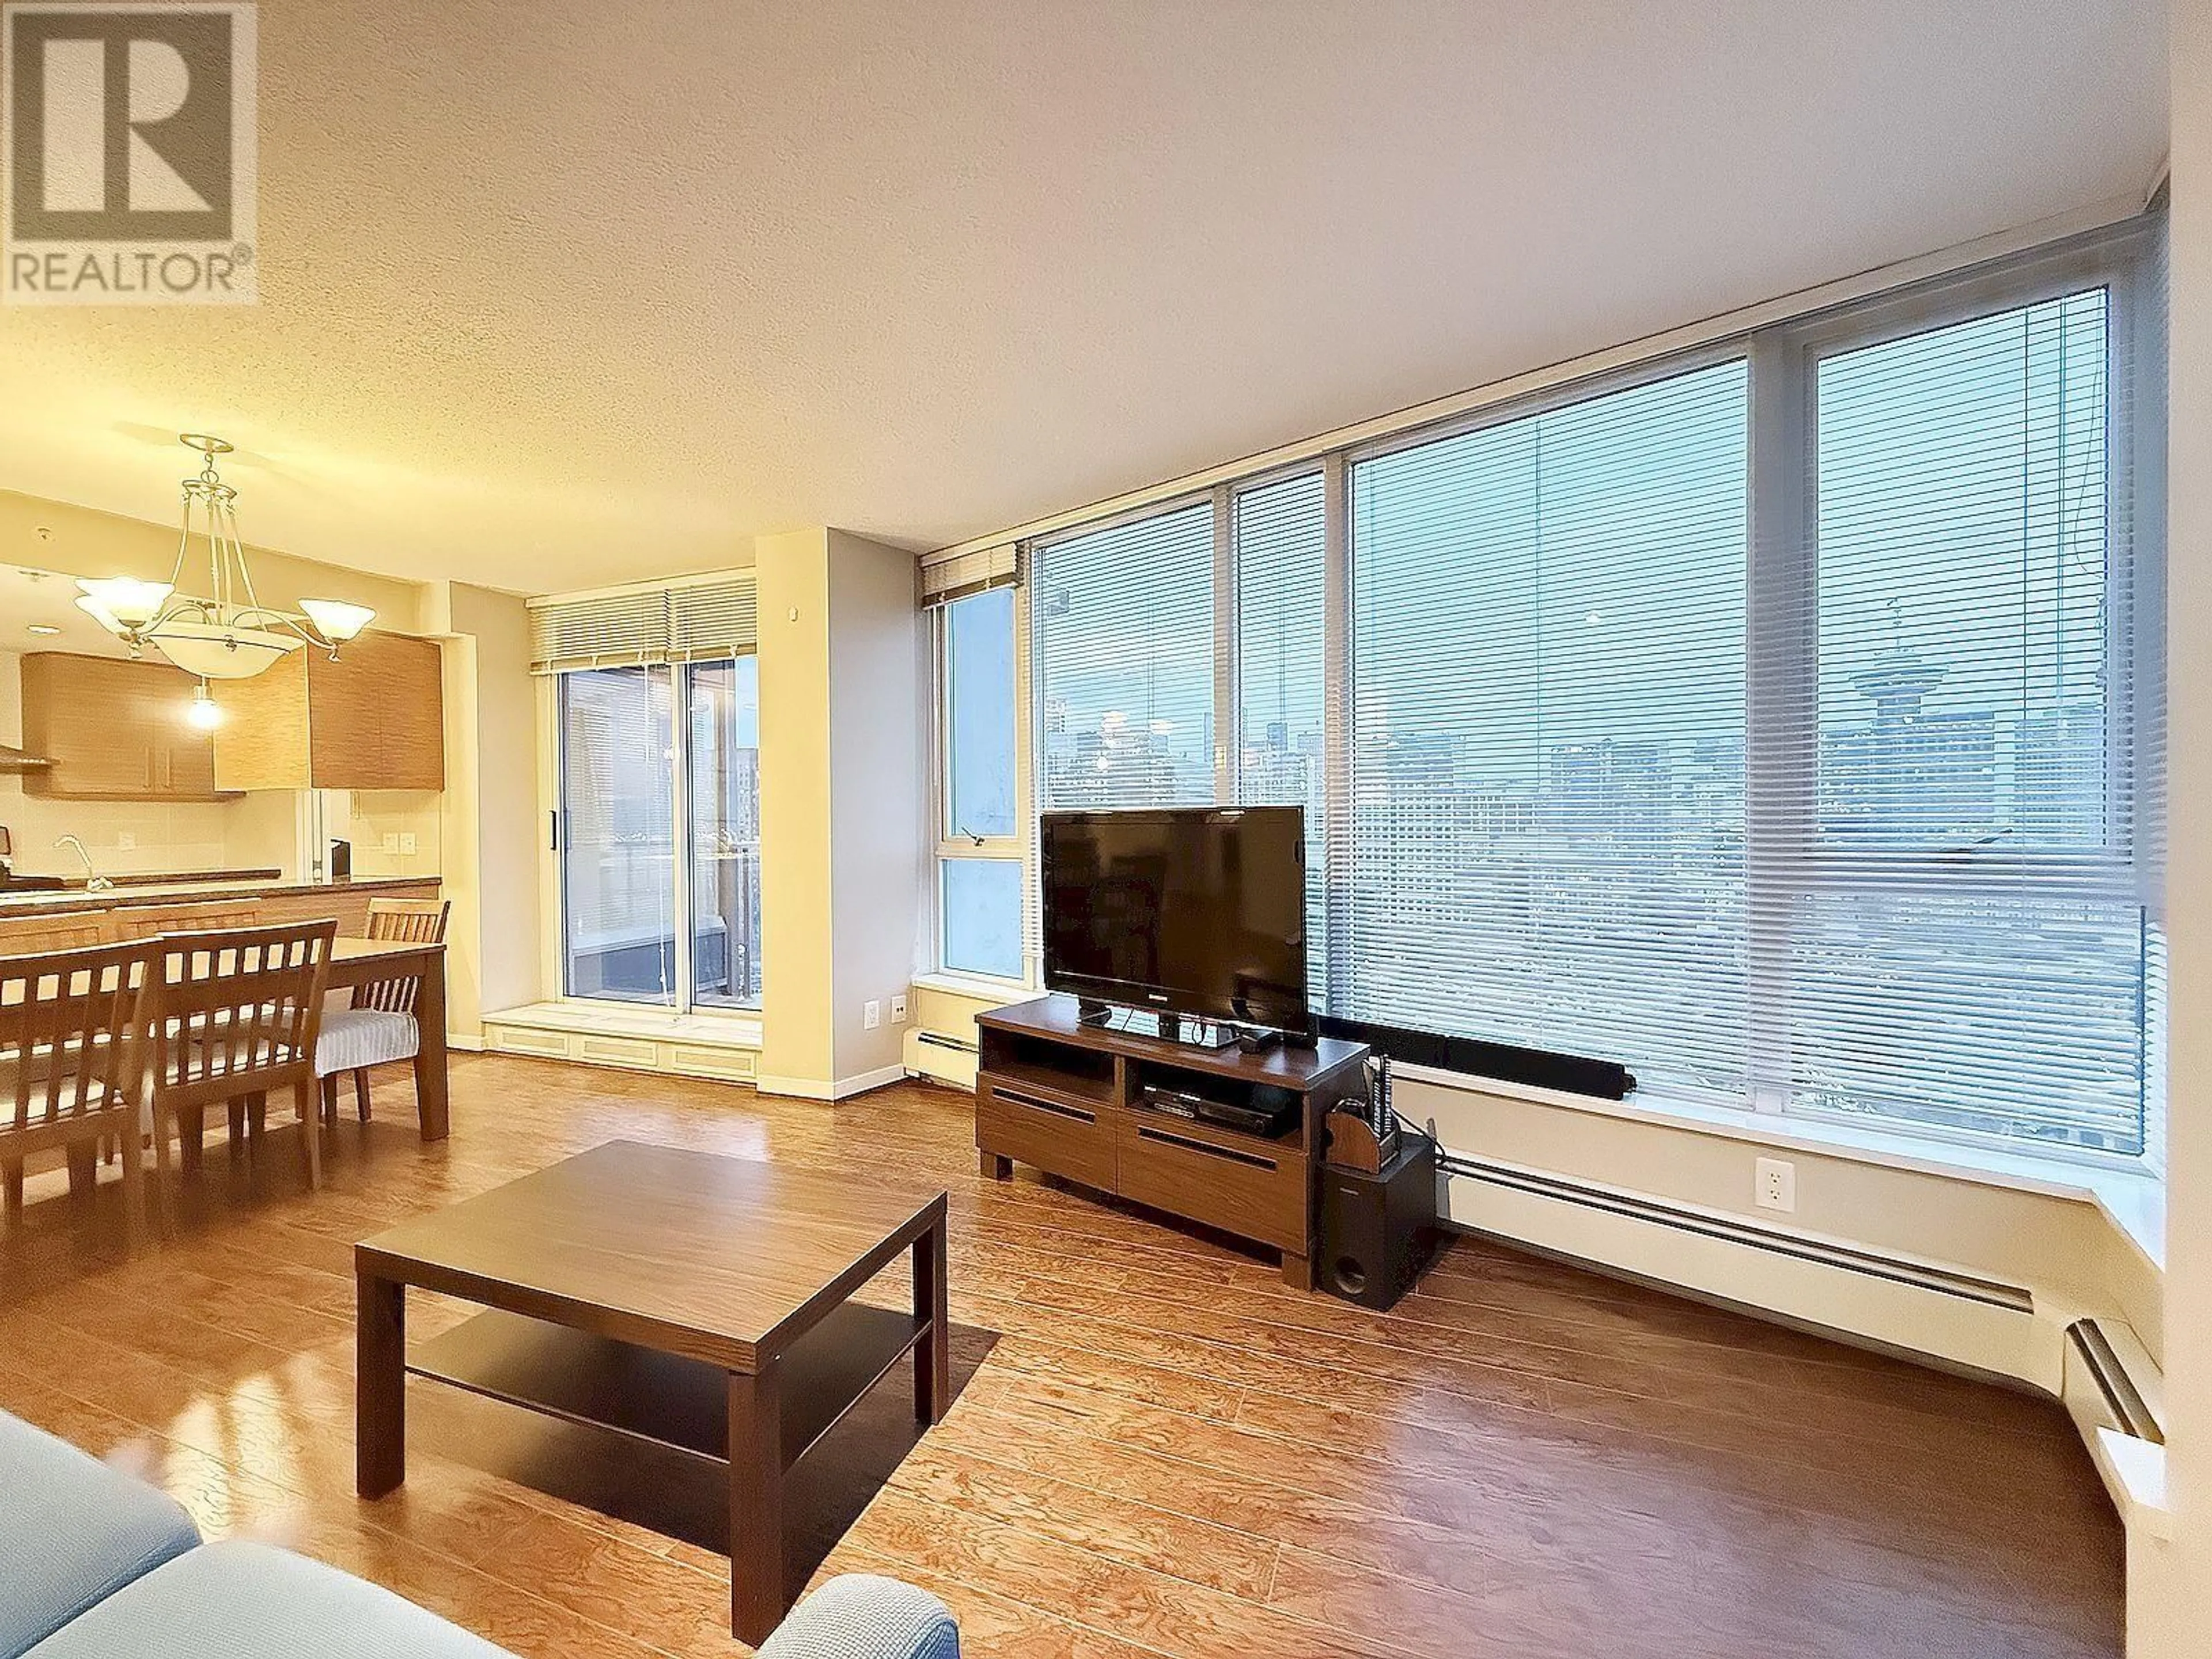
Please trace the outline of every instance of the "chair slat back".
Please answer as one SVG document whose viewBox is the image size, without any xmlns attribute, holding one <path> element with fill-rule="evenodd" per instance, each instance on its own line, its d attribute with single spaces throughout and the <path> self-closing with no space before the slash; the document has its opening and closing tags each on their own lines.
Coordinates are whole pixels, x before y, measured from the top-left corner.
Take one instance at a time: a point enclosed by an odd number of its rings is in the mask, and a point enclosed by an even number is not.
<svg viewBox="0 0 2212 1659">
<path fill-rule="evenodd" d="M 150 977 L 153 1006 L 149 1023 L 154 1048 L 153 1086 L 164 1104 L 184 1107 L 276 1089 L 310 1077 L 337 923 L 325 920 L 266 927 L 166 935 L 150 943 L 155 960 Z"/>
<path fill-rule="evenodd" d="M 64 1139 L 94 1119 L 134 1110 L 143 994 L 148 978 L 149 952 L 144 945 L 106 945 L 0 959 L 0 1148 L 37 1132 Z"/>
<path fill-rule="evenodd" d="M 28 956 L 85 948 L 108 941 L 106 914 L 93 912 L 0 918 L 0 957 Z"/>
<path fill-rule="evenodd" d="M 368 937 L 372 940 L 418 943 L 443 943 L 450 910 L 450 900 L 370 899 L 367 916 Z M 355 1008 L 412 1015 L 420 994 L 420 975 L 411 975 L 357 987 L 351 1003 Z"/>
<path fill-rule="evenodd" d="M 258 900 L 247 898 L 212 900 L 120 908 L 108 914 L 109 938 L 119 940 L 149 939 L 161 934 L 252 927 L 258 912 Z"/>
</svg>

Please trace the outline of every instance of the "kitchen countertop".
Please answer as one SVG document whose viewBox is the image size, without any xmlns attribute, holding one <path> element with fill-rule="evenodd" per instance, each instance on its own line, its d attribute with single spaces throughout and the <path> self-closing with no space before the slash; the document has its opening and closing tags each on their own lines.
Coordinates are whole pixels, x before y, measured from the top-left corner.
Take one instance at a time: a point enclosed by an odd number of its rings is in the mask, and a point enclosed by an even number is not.
<svg viewBox="0 0 2212 1659">
<path fill-rule="evenodd" d="M 0 891 L 0 915 L 76 913 L 249 894 L 262 896 L 311 894 L 332 891 L 370 892 L 438 883 L 441 878 L 434 872 L 418 875 L 387 878 L 358 878 L 345 883 L 289 883 L 264 880 L 184 880 L 123 884 L 121 881 L 111 890 L 93 895 L 80 888 Z"/>
</svg>

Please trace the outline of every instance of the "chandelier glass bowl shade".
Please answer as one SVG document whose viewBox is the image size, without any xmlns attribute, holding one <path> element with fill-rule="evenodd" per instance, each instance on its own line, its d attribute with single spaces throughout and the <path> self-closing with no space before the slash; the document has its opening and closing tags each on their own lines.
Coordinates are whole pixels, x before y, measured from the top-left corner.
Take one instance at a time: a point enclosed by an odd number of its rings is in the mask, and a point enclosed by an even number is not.
<svg viewBox="0 0 2212 1659">
<path fill-rule="evenodd" d="M 263 605 L 256 594 L 236 522 L 236 491 L 218 476 L 215 457 L 234 447 L 220 438 L 187 433 L 179 441 L 204 457 L 199 475 L 182 481 L 183 514 L 176 559 L 167 583 L 124 577 L 80 580 L 77 605 L 129 646 L 134 658 L 150 645 L 185 672 L 203 679 L 240 679 L 258 675 L 290 652 L 310 645 L 336 656 L 343 643 L 357 636 L 375 616 L 369 608 L 335 600 L 304 599 L 299 614 Z M 178 593 L 197 538 L 204 550 L 209 586 L 207 598 Z"/>
</svg>

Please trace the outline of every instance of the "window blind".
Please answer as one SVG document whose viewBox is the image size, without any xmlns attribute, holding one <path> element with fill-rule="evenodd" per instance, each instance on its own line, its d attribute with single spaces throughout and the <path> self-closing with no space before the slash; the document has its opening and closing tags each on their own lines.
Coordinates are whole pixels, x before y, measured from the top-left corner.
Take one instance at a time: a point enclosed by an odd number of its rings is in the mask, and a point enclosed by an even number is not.
<svg viewBox="0 0 2212 1659">
<path fill-rule="evenodd" d="M 1032 591 L 1033 668 L 1040 718 L 1038 798 L 1044 810 L 1209 804 L 1213 799 L 1213 506 L 1202 501 L 1129 522 L 1054 541 L 1037 548 Z"/>
<path fill-rule="evenodd" d="M 1022 568 L 1018 546 L 1010 544 L 959 555 L 922 564 L 918 571 L 920 600 L 925 607 L 944 604 L 994 588 L 1018 585 Z"/>
<path fill-rule="evenodd" d="M 2136 872 L 2126 589 L 2113 546 L 2111 296 L 2100 287 L 1820 356 L 1812 370 L 1814 580 L 1810 718 L 1776 763 L 1810 786 L 1809 813 L 1787 787 L 1758 792 L 1773 810 L 1788 899 L 1759 921 L 1773 939 L 1753 994 L 1775 1009 L 1774 1040 L 1759 1056 L 1762 1086 L 1784 1091 L 1789 1108 L 2124 1152 L 2142 1150 L 2148 921 Z"/>
<path fill-rule="evenodd" d="M 1305 822 L 1309 991 L 1315 1006 L 1327 1006 L 1325 581 L 1325 491 L 1322 474 L 1315 472 L 1259 484 L 1233 495 L 1231 522 L 1235 570 L 1237 796 L 1243 805 L 1302 805 Z"/>
<path fill-rule="evenodd" d="M 1346 915 L 1351 978 L 1330 988 L 1333 1008 L 1350 1017 L 1620 1060 L 1644 1081 L 1741 1100 L 1745 1073 L 1744 750 L 1748 467 L 1747 364 L 1737 360 L 1356 462 L 1350 479 L 1354 697 L 1345 780 L 1352 828 Z"/>
<path fill-rule="evenodd" d="M 753 652 L 757 645 L 757 588 L 750 572 L 735 577 L 605 593 L 530 600 L 532 672 L 549 674 L 604 666 L 726 657 Z"/>
</svg>

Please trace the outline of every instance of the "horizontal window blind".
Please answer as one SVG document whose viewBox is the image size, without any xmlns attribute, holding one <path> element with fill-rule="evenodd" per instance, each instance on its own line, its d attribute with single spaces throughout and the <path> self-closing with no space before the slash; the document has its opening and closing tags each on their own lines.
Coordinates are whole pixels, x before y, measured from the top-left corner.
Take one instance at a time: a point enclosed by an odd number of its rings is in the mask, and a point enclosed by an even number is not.
<svg viewBox="0 0 2212 1659">
<path fill-rule="evenodd" d="M 1044 810 L 1211 804 L 1213 799 L 1213 701 L 1212 506 L 1200 501 L 1130 522 L 1054 541 L 1036 550 L 1037 570 L 1032 583 L 1033 667 L 1040 717 L 1038 797 Z"/>
<path fill-rule="evenodd" d="M 2111 554 L 2111 298 L 2102 287 L 1822 356 L 1812 370 L 1814 586 L 1813 715 L 1773 757 L 1783 780 L 1810 781 L 1811 811 L 1786 785 L 1759 789 L 1790 898 L 1761 921 L 1775 939 L 1753 994 L 1778 1010 L 1778 1040 L 1761 1066 L 1793 1108 L 2128 1152 L 2142 1148 L 2147 917 L 2135 868 L 2125 593 Z"/>
<path fill-rule="evenodd" d="M 757 587 L 750 573 L 725 580 L 675 584 L 664 587 L 568 598 L 557 596 L 530 601 L 532 672 L 548 674 L 605 666 L 725 657 L 751 653 L 757 646 Z"/>
<path fill-rule="evenodd" d="M 756 584 L 750 580 L 674 587 L 668 592 L 668 651 L 672 659 L 690 659 L 726 658 L 755 651 L 758 636 Z"/>
<path fill-rule="evenodd" d="M 923 564 L 918 571 L 920 600 L 926 606 L 945 604 L 977 592 L 1018 584 L 1022 567 L 1018 546 L 1012 544 L 963 554 Z"/>
<path fill-rule="evenodd" d="M 1318 471 L 1263 483 L 1235 494 L 1231 513 L 1236 602 L 1237 797 L 1243 805 L 1301 805 L 1305 821 L 1309 993 L 1316 1006 L 1327 1006 L 1325 586 L 1326 532 L 1324 480 Z"/>
<path fill-rule="evenodd" d="M 1355 703 L 1346 767 L 1353 865 L 1347 881 L 1350 982 L 1332 987 L 1332 1005 L 1353 1018 L 1618 1059 L 1645 1082 L 1741 1097 L 1746 1052 L 1743 789 L 1747 490 L 1747 366 L 1737 360 L 1357 463 L 1351 483 Z"/>
</svg>

